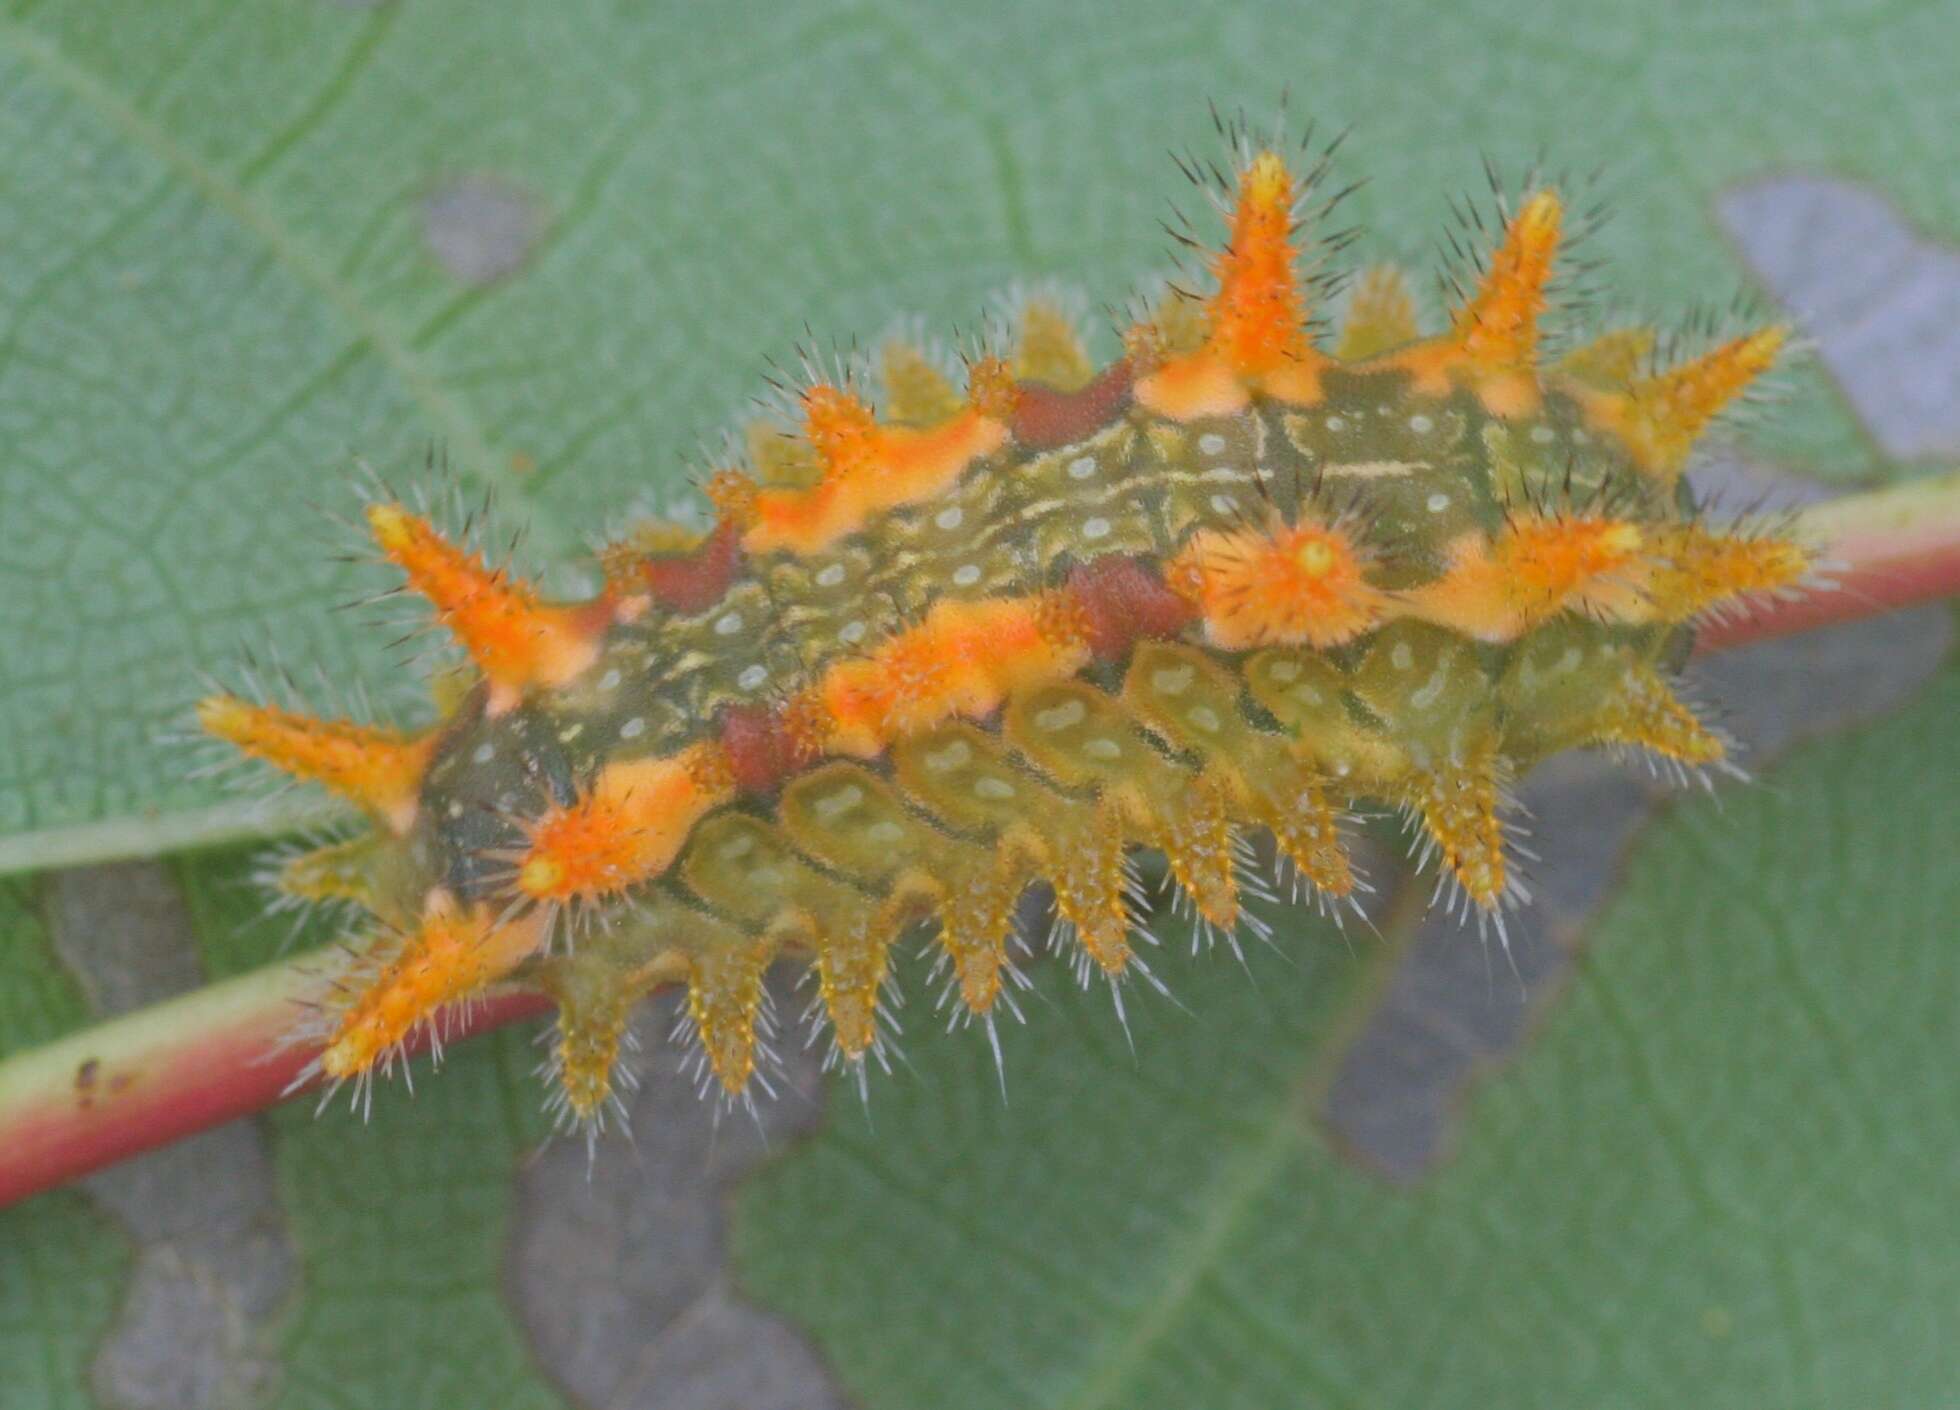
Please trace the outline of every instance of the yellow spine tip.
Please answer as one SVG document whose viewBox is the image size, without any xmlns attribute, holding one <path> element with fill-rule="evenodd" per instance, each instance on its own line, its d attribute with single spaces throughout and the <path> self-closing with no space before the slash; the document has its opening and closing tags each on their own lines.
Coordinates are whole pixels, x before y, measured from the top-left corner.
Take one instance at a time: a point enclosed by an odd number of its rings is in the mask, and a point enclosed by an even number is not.
<svg viewBox="0 0 1960 1410">
<path fill-rule="evenodd" d="M 213 695 L 201 699 L 194 708 L 200 728 L 209 734 L 235 743 L 242 730 L 242 721 L 249 708 L 243 701 L 228 695 Z"/>
<path fill-rule="evenodd" d="M 1271 150 L 1261 150 L 1245 170 L 1241 187 L 1244 199 L 1250 205 L 1266 209 L 1276 208 L 1290 200 L 1292 180 L 1283 159 Z"/>
<path fill-rule="evenodd" d="M 1303 571 L 1314 577 L 1323 577 L 1333 570 L 1340 558 L 1324 538 L 1309 538 L 1300 546 L 1295 555 L 1296 560 Z"/>
<path fill-rule="evenodd" d="M 1514 224 L 1522 243 L 1533 246 L 1544 245 L 1556 240 L 1562 217 L 1563 204 L 1556 192 L 1548 189 L 1537 192 L 1528 199 L 1520 210 Z"/>
<path fill-rule="evenodd" d="M 527 895 L 540 898 L 551 896 L 559 890 L 564 881 L 565 871 L 561 864 L 551 857 L 534 857 L 523 862 L 518 875 L 518 885 Z"/>
<path fill-rule="evenodd" d="M 404 551 L 411 545 L 416 535 L 417 520 L 399 505 L 391 502 L 374 502 L 367 507 L 366 516 L 370 531 L 378 546 L 391 555 Z"/>
</svg>

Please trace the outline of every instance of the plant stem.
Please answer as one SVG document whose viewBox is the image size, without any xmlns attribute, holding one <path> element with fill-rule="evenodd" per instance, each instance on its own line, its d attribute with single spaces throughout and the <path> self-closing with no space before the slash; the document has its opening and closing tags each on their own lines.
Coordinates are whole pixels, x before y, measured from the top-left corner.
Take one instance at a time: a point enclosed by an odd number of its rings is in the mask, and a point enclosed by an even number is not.
<svg viewBox="0 0 1960 1410">
<path fill-rule="evenodd" d="M 143 1151 L 268 1107 L 284 1097 L 317 1050 L 287 1041 L 300 1002 L 317 992 L 327 951 L 315 951 L 207 986 L 0 1061 L 0 1208 Z M 549 1000 L 537 994 L 506 991 L 457 1013 L 444 1026 L 449 1042 L 548 1010 Z M 427 1046 L 427 1034 L 418 1033 L 409 1046 L 418 1053 Z"/>
<path fill-rule="evenodd" d="M 264 1108 L 287 1096 L 314 1051 L 285 1041 L 294 1021 L 294 1006 L 317 985 L 318 953 L 290 959 L 105 1023 L 0 1062 L 0 1208 L 145 1150 Z M 1832 587 L 1809 590 L 1727 621 L 1702 633 L 1698 649 L 1714 651 L 1769 637 L 1878 614 L 1910 603 L 1960 593 L 1960 474 L 1949 474 L 1886 491 L 1829 502 L 1799 516 L 1799 533 L 1830 548 Z M 550 1001 L 537 994 L 505 991 L 457 1015 L 447 1030 L 452 1041 L 548 1010 Z"/>
</svg>

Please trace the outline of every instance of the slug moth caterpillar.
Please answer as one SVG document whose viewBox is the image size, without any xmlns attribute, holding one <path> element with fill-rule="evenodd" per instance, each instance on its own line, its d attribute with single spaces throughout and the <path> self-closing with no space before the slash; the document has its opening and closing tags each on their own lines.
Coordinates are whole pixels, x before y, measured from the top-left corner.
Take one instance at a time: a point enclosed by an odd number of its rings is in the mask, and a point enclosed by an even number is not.
<svg viewBox="0 0 1960 1410">
<path fill-rule="evenodd" d="M 1270 833 L 1282 888 L 1338 909 L 1361 886 L 1342 839 L 1350 809 L 1385 805 L 1408 816 L 1457 906 L 1487 926 L 1523 899 L 1505 819 L 1509 783 L 1551 753 L 1590 745 L 1637 749 L 1685 771 L 1721 764 L 1729 746 L 1670 686 L 1696 620 L 1809 575 L 1807 549 L 1768 530 L 1712 523 L 1690 502 L 1681 474 L 1703 430 L 1777 360 L 1787 329 L 1763 326 L 1672 357 L 1648 327 L 1620 327 L 1554 353 L 1543 335 L 1569 217 L 1559 191 L 1538 185 L 1500 208 L 1441 331 L 1423 332 L 1399 272 L 1366 271 L 1331 342 L 1309 333 L 1325 278 L 1328 160 L 1258 141 L 1231 126 L 1229 171 L 1192 163 L 1228 225 L 1196 292 L 1172 288 L 1124 329 L 1121 358 L 1096 368 L 1057 300 L 1025 299 L 1010 334 L 952 375 L 915 343 L 888 343 L 875 372 L 809 373 L 707 484 L 712 528 L 643 524 L 600 554 L 605 586 L 587 601 L 553 602 L 392 497 L 367 505 L 372 540 L 473 663 L 435 727 L 405 733 L 219 693 L 200 703 L 201 725 L 247 754 L 338 793 L 371 819 L 367 833 L 286 861 L 277 882 L 294 897 L 351 901 L 368 917 L 318 1022 L 316 1075 L 363 1084 L 445 1007 L 509 982 L 546 992 L 559 1008 L 550 1067 L 563 1113 L 594 1130 L 611 1096 L 630 1009 L 657 984 L 682 982 L 703 1084 L 738 1099 L 768 1079 L 765 969 L 786 953 L 812 966 L 834 1057 L 859 1069 L 886 1044 L 891 950 L 908 932 L 930 933 L 955 1010 L 988 1026 L 1014 1003 L 1016 902 L 1037 882 L 1053 888 L 1056 940 L 1084 982 L 1145 976 L 1136 849 L 1155 849 L 1200 936 L 1234 938 L 1267 885 L 1248 838 Z"/>
</svg>

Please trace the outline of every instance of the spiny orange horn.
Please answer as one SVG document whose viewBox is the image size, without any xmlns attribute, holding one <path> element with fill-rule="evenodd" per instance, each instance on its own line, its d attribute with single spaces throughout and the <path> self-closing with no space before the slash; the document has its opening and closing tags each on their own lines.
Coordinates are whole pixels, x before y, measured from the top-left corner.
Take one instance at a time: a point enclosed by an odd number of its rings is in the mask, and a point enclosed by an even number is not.
<svg viewBox="0 0 1960 1410">
<path fill-rule="evenodd" d="M 1513 218 L 1477 292 L 1453 317 L 1453 334 L 1466 360 L 1482 372 L 1530 371 L 1535 363 L 1539 320 L 1546 303 L 1546 288 L 1559 244 L 1562 206 L 1557 194 L 1544 190 L 1531 196 Z"/>
<path fill-rule="evenodd" d="M 1790 334 L 1787 326 L 1775 325 L 1733 339 L 1690 362 L 1657 375 L 1636 380 L 1622 393 L 1580 393 L 1592 423 L 1618 436 L 1640 468 L 1669 485 L 1682 473 L 1692 446 L 1713 418 L 1772 366 Z"/>
<path fill-rule="evenodd" d="M 610 610 L 601 603 L 571 609 L 541 604 L 532 588 L 485 564 L 479 555 L 445 541 L 425 519 L 394 503 L 375 503 L 367 510 L 370 528 L 383 553 L 407 575 L 410 585 L 432 604 L 441 623 L 454 633 L 491 685 L 490 713 L 499 714 L 513 706 L 528 687 L 564 684 L 590 666 L 598 654 L 603 623 Z"/>
<path fill-rule="evenodd" d="M 1297 269 L 1298 256 L 1293 227 L 1299 184 L 1279 156 L 1270 150 L 1261 152 L 1240 172 L 1228 243 L 1212 262 L 1218 289 L 1206 302 L 1207 337 L 1198 351 L 1172 359 L 1137 384 L 1136 395 L 1148 407 L 1178 419 L 1228 413 L 1243 405 L 1251 388 L 1291 402 L 1312 402 L 1320 395 L 1320 372 L 1328 360 L 1310 342 L 1305 329 L 1306 300 Z"/>
<path fill-rule="evenodd" d="M 345 720 L 321 720 L 275 707 L 255 705 L 230 695 L 214 695 L 199 702 L 196 713 L 202 729 L 296 777 L 317 782 L 382 819 L 395 833 L 405 832 L 414 819 L 420 785 L 435 743 L 434 733 L 419 739 Z"/>
</svg>

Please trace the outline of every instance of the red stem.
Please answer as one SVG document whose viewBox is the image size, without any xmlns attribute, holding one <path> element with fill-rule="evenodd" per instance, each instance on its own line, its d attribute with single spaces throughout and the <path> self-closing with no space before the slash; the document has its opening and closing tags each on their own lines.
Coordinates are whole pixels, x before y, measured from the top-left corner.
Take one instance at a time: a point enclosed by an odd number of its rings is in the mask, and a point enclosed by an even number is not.
<svg viewBox="0 0 1960 1410">
<path fill-rule="evenodd" d="M 280 1101 L 314 1053 L 282 1043 L 293 1022 L 293 1006 L 315 983 L 312 958 L 301 956 L 90 1028 L 0 1063 L 0 1208 L 134 1155 Z M 1960 474 L 1827 504 L 1802 516 L 1802 533 L 1828 547 L 1834 587 L 1811 590 L 1710 628 L 1700 637 L 1700 650 L 1718 650 L 1773 636 L 1870 616 L 1907 604 L 1960 593 Z M 450 1036 L 459 1039 L 547 1011 L 550 1001 L 537 994 L 504 992 L 458 1016 Z"/>
<path fill-rule="evenodd" d="M 294 1080 L 318 1050 L 285 1042 L 294 1021 L 296 1004 L 318 984 L 304 955 L 92 1027 L 0 1063 L 0 1132 L 4 1132 L 4 1153 L 0 1153 L 0 1208 L 161 1145 L 268 1107 L 296 1091 Z M 508 992 L 457 1012 L 445 1028 L 451 1042 L 547 1011 L 551 1002 L 541 994 Z M 408 1045 L 414 1053 L 427 1047 L 427 1034 L 419 1033 Z"/>
</svg>

